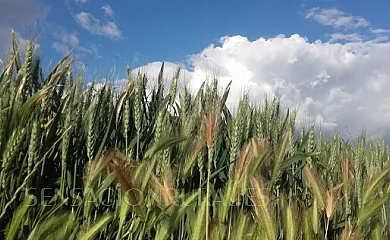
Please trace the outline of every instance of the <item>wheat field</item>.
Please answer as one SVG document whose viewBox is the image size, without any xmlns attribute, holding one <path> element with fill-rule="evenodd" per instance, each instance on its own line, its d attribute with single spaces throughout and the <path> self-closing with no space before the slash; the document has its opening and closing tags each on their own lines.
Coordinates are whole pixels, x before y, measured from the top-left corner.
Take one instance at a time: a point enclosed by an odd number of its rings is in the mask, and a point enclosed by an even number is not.
<svg viewBox="0 0 390 240">
<path fill-rule="evenodd" d="M 300 134 L 295 134 L 295 111 L 281 112 L 278 98 L 264 101 L 259 108 L 251 105 L 246 95 L 240 100 L 237 113 L 232 114 L 226 106 L 229 88 L 220 89 L 217 80 L 205 82 L 195 95 L 186 88 L 178 93 L 179 68 L 168 87 L 163 84 L 164 64 L 158 77 L 158 83 L 147 95 L 148 79 L 144 74 L 132 75 L 129 68 L 127 84 L 118 92 L 109 83 L 98 88 L 93 84 L 85 86 L 84 68 L 76 74 L 73 67 L 72 51 L 65 55 L 47 76 L 43 76 L 40 60 L 36 53 L 33 41 L 28 42 L 23 59 L 13 32 L 12 50 L 0 78 L 0 239 L 162 239 L 204 239 L 208 240 L 229 239 L 290 239 L 390 239 L 390 220 L 389 155 L 384 141 L 369 142 L 362 135 L 356 143 L 345 142 L 339 134 L 326 138 L 312 127 L 300 130 Z"/>
</svg>

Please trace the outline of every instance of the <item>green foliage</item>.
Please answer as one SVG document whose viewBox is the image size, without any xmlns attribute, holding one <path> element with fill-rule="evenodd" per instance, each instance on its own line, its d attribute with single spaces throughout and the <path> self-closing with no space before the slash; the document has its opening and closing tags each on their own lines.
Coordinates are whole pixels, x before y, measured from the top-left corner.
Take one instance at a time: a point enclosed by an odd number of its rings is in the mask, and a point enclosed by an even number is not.
<svg viewBox="0 0 390 240">
<path fill-rule="evenodd" d="M 294 136 L 296 112 L 288 110 L 283 114 L 277 97 L 258 106 L 250 105 L 249 96 L 244 96 L 239 103 L 237 113 L 231 113 L 226 105 L 230 84 L 221 92 L 216 79 L 204 83 L 194 97 L 187 88 L 178 91 L 180 68 L 176 71 L 169 88 L 164 87 L 164 63 L 157 80 L 157 86 L 149 88 L 147 76 L 139 73 L 134 77 L 128 68 L 128 80 L 119 91 L 106 83 L 99 87 L 95 83 L 83 88 L 85 68 L 74 76 L 70 52 L 63 57 L 45 79 L 41 73 L 40 61 L 35 52 L 33 42 L 28 42 L 23 60 L 13 32 L 12 50 L 0 78 L 0 239 L 268 239 L 390 239 L 389 156 L 383 141 L 370 143 L 362 136 L 356 145 L 346 142 L 337 134 L 327 140 L 312 127 L 307 130 L 301 129 L 299 136 Z"/>
</svg>

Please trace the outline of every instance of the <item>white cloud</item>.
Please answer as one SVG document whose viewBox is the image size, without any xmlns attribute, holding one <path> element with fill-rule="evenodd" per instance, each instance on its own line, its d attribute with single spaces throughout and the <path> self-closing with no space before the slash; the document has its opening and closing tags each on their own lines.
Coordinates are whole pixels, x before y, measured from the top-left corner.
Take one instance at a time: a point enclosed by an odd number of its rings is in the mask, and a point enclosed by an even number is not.
<svg viewBox="0 0 390 240">
<path fill-rule="evenodd" d="M 232 80 L 231 93 L 227 103 L 233 108 L 241 97 L 244 91 L 248 91 L 255 102 L 261 102 L 266 94 L 271 97 L 277 90 L 281 98 L 282 106 L 298 110 L 297 124 L 320 124 L 322 128 L 329 130 L 338 130 L 346 135 L 346 126 L 352 134 L 359 134 L 363 126 L 368 132 L 385 133 L 390 133 L 390 120 L 389 116 L 390 104 L 389 94 L 390 90 L 390 42 L 376 43 L 371 41 L 346 43 L 324 43 L 320 41 L 310 42 L 298 35 L 287 37 L 279 36 L 268 39 L 261 38 L 251 42 L 245 37 L 239 36 L 223 37 L 219 46 L 211 45 L 198 54 L 194 55 L 189 59 L 194 70 L 185 72 L 187 82 L 196 90 L 203 81 L 217 74 L 220 82 L 223 86 Z M 161 65 L 156 63 L 145 66 L 145 70 L 156 76 Z M 172 70 L 177 65 L 167 65 Z"/>
<path fill-rule="evenodd" d="M 74 32 L 70 32 L 72 33 L 62 33 L 61 38 L 62 42 L 63 42 L 69 45 L 74 46 L 78 45 L 79 44 L 79 40 L 76 33 Z"/>
<path fill-rule="evenodd" d="M 114 11 L 111 7 L 110 5 L 105 5 L 102 7 L 102 11 L 103 10 L 105 15 L 108 16 L 113 17 L 115 15 Z"/>
<path fill-rule="evenodd" d="M 384 29 L 378 28 L 376 29 L 372 29 L 371 32 L 375 34 L 390 34 L 390 29 Z"/>
<path fill-rule="evenodd" d="M 335 28 L 356 28 L 367 27 L 371 24 L 367 20 L 362 17 L 358 16 L 353 16 L 352 14 L 346 13 L 338 9 L 334 8 L 327 9 L 317 8 L 312 8 L 307 11 L 305 17 L 307 19 L 312 19 L 322 25 L 327 26 L 331 26 Z"/>
<path fill-rule="evenodd" d="M 165 62 L 164 67 L 163 82 L 165 87 L 164 92 L 167 94 L 170 88 L 171 81 L 175 75 L 178 68 L 180 67 L 180 71 L 179 80 L 177 84 L 177 91 L 179 92 L 185 87 L 187 87 L 195 93 L 196 89 L 189 85 L 190 84 L 190 80 L 192 73 L 186 69 L 180 64 L 169 62 Z M 131 73 L 133 78 L 137 77 L 139 73 L 143 75 L 144 73 L 148 77 L 148 81 L 147 85 L 146 94 L 151 97 L 150 93 L 152 92 L 152 88 L 157 86 L 157 82 L 159 73 L 163 62 L 153 62 L 146 65 L 133 69 L 132 69 Z M 125 88 L 128 81 L 127 77 L 126 79 L 119 79 L 109 82 L 114 88 L 121 90 Z M 176 96 L 178 101 L 178 94 L 177 96 Z M 102 82 L 104 82 L 104 78 Z"/>
<path fill-rule="evenodd" d="M 58 26 L 54 29 L 58 30 L 56 31 L 53 30 L 52 34 L 56 40 L 52 43 L 51 47 L 55 49 L 58 53 L 64 54 L 71 50 L 72 48 L 77 47 L 77 49 L 84 48 L 79 46 L 79 40 L 76 32 L 68 32 L 64 29 Z"/>
<path fill-rule="evenodd" d="M 68 52 L 70 50 L 69 46 L 61 42 L 53 42 L 51 46 L 54 49 L 58 52 L 62 54 L 64 54 Z"/>
<path fill-rule="evenodd" d="M 335 34 L 331 34 L 331 38 L 330 38 L 329 42 L 334 43 L 332 42 L 337 42 L 341 40 L 341 41 L 354 42 L 358 42 L 363 40 L 361 36 L 359 34 L 355 33 L 350 34 L 334 33 Z"/>
<path fill-rule="evenodd" d="M 87 43 L 80 44 L 80 40 L 79 40 L 77 32 L 71 32 L 67 31 L 64 27 L 54 24 L 46 24 L 46 32 L 50 32 L 54 39 L 50 47 L 54 49 L 58 52 L 62 54 L 66 54 L 68 52 L 72 49 L 74 49 L 73 55 L 77 56 L 78 59 L 83 58 L 87 55 L 91 55 L 95 58 L 103 58 L 99 53 L 100 46 L 96 44 L 92 43 L 87 44 Z"/>
<path fill-rule="evenodd" d="M 390 39 L 390 37 L 388 36 L 383 35 L 376 37 L 374 39 L 367 41 L 370 42 L 375 43 L 388 42 Z"/>
<path fill-rule="evenodd" d="M 95 17 L 90 13 L 85 12 L 81 12 L 77 14 L 76 13 L 75 18 L 76 22 L 82 27 L 92 34 L 104 36 L 113 39 L 121 39 L 122 37 L 122 33 L 115 23 L 111 21 L 107 21 L 103 23 L 101 23 L 101 21 Z"/>
<path fill-rule="evenodd" d="M 165 62 L 164 67 L 164 82 L 165 86 L 169 86 L 170 83 L 179 66 L 181 68 L 180 73 L 180 78 L 179 76 L 180 81 L 178 81 L 178 89 L 181 89 L 187 86 L 191 88 L 194 86 L 189 86 L 192 75 L 192 73 L 186 69 L 180 64 L 168 62 Z M 157 82 L 157 80 L 162 64 L 162 62 L 153 62 L 141 67 L 133 69 L 132 72 L 135 76 L 140 72 L 147 75 L 150 80 L 150 86 L 155 86 Z"/>
<path fill-rule="evenodd" d="M 83 4 L 88 2 L 88 0 L 74 0 L 76 3 Z"/>
</svg>

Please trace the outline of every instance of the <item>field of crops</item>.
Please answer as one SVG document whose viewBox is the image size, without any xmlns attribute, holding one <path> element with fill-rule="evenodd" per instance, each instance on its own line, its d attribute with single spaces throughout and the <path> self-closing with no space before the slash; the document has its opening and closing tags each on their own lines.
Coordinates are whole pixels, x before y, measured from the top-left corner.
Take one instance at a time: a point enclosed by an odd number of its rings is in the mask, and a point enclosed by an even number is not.
<svg viewBox="0 0 390 240">
<path fill-rule="evenodd" d="M 35 53 L 33 41 L 28 44 L 23 58 L 14 35 L 12 43 L 13 50 L 3 68 L 0 81 L 0 239 L 169 239 L 205 239 L 209 240 L 226 239 L 290 239 L 390 239 L 390 217 L 389 158 L 384 141 L 368 142 L 363 136 L 355 143 L 345 142 L 338 134 L 326 139 L 312 127 L 295 134 L 295 115 L 293 111 L 282 112 L 277 98 L 262 103 L 260 107 L 252 106 L 247 97 L 242 97 L 236 114 L 231 113 L 225 103 L 229 93 L 229 86 L 220 90 L 216 80 L 206 82 L 194 96 L 188 89 L 177 91 L 179 68 L 169 87 L 163 85 L 163 65 L 155 87 L 147 91 L 150 82 L 142 73 L 134 76 L 128 68 L 128 82 L 119 90 L 107 84 L 97 89 L 94 84 L 86 86 L 83 70 L 76 73 L 72 69 L 72 53 L 65 55 L 47 76 L 43 76 L 39 59 Z"/>
</svg>

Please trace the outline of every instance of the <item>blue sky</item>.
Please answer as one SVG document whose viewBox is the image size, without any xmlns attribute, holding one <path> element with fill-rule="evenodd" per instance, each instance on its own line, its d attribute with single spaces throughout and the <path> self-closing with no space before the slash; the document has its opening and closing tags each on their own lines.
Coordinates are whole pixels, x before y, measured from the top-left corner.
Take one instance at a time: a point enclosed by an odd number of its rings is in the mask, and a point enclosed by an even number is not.
<svg viewBox="0 0 390 240">
<path fill-rule="evenodd" d="M 68 1 L 57 1 L 52 6 L 46 21 L 58 24 L 68 31 L 76 32 L 81 44 L 97 44 L 99 48 L 99 54 L 105 57 L 103 62 L 114 59 L 119 66 L 128 63 L 135 65 L 140 65 L 155 61 L 166 61 L 181 62 L 185 61 L 188 55 L 197 53 L 212 43 L 217 43 L 221 37 L 240 34 L 246 36 L 250 39 L 255 39 L 261 36 L 272 37 L 281 33 L 288 35 L 295 33 L 301 33 L 311 38 L 323 38 L 323 30 L 318 32 L 318 26 L 305 20 L 301 1 L 266 1 L 248 1 L 244 3 L 237 1 L 132 1 L 112 1 L 108 6 L 106 1 L 88 1 L 84 3 L 70 0 Z M 75 17 L 82 12 L 89 13 L 101 21 L 114 22 L 120 33 L 120 37 L 112 36 L 93 35 L 75 21 Z M 113 17 L 105 15 L 103 8 L 109 6 L 114 12 Z M 45 46 L 50 49 L 51 41 L 47 37 Z M 54 1 L 47 1 L 47 5 Z"/>
<path fill-rule="evenodd" d="M 339 0 L 261 1 L 223 1 L 219 0 L 177 1 L 150 1 L 50 0 L 2 0 L 0 12 L 0 49 L 8 50 L 10 28 L 14 28 L 22 45 L 29 36 L 39 36 L 39 53 L 43 58 L 46 67 L 57 62 L 72 46 L 76 46 L 74 56 L 78 59 L 76 68 L 87 62 L 87 75 L 105 76 L 115 72 L 117 79 L 125 78 L 127 63 L 136 70 L 146 70 L 151 77 L 157 75 L 162 61 L 166 62 L 167 82 L 179 64 L 184 64 L 181 76 L 181 84 L 196 89 L 213 74 L 217 74 L 222 86 L 232 80 L 232 88 L 228 103 L 235 106 L 244 92 L 249 92 L 256 103 L 263 100 L 265 94 L 280 93 L 282 106 L 298 109 L 297 121 L 300 125 L 315 124 L 327 129 L 344 131 L 348 126 L 349 132 L 358 133 L 363 128 L 374 133 L 390 134 L 390 13 L 390 1 L 343 1 Z M 0 59 L 5 57 L 7 51 L 0 51 Z"/>
<path fill-rule="evenodd" d="M 59 42 L 60 35 L 69 34 L 76 38 L 79 46 L 75 53 L 80 52 L 81 61 L 86 62 L 98 69 L 106 65 L 122 68 L 127 64 L 138 66 L 156 61 L 186 62 L 188 55 L 196 54 L 212 43 L 218 44 L 219 39 L 224 36 L 244 35 L 250 40 L 254 40 L 260 37 L 273 37 L 279 34 L 289 35 L 296 34 L 307 37 L 309 41 L 321 40 L 326 41 L 331 38 L 330 34 L 338 32 L 345 34 L 352 32 L 341 29 L 334 29 L 329 25 L 322 25 L 312 19 L 305 18 L 309 11 L 314 8 L 327 9 L 338 9 L 348 16 L 359 16 L 370 22 L 370 28 L 390 28 L 390 16 L 386 11 L 390 6 L 390 1 L 379 1 L 369 4 L 365 1 L 284 1 L 280 0 L 270 1 L 226 1 L 218 0 L 180 1 L 176 0 L 168 1 L 112 1 L 90 0 L 62 0 L 57 1 L 47 0 L 27 0 L 27 2 L 43 3 L 41 10 L 45 8 L 49 9 L 35 31 L 40 34 L 41 51 L 48 60 L 52 55 L 57 58 L 63 53 L 65 45 L 73 44 L 69 38 L 67 42 Z M 100 33 L 92 29 L 94 24 L 103 27 L 113 23 L 111 31 Z M 89 22 L 91 26 L 82 25 L 77 16 Z M 355 33 L 365 33 L 368 29 L 353 29 Z M 26 33 L 31 29 L 27 27 L 20 30 Z"/>
</svg>

